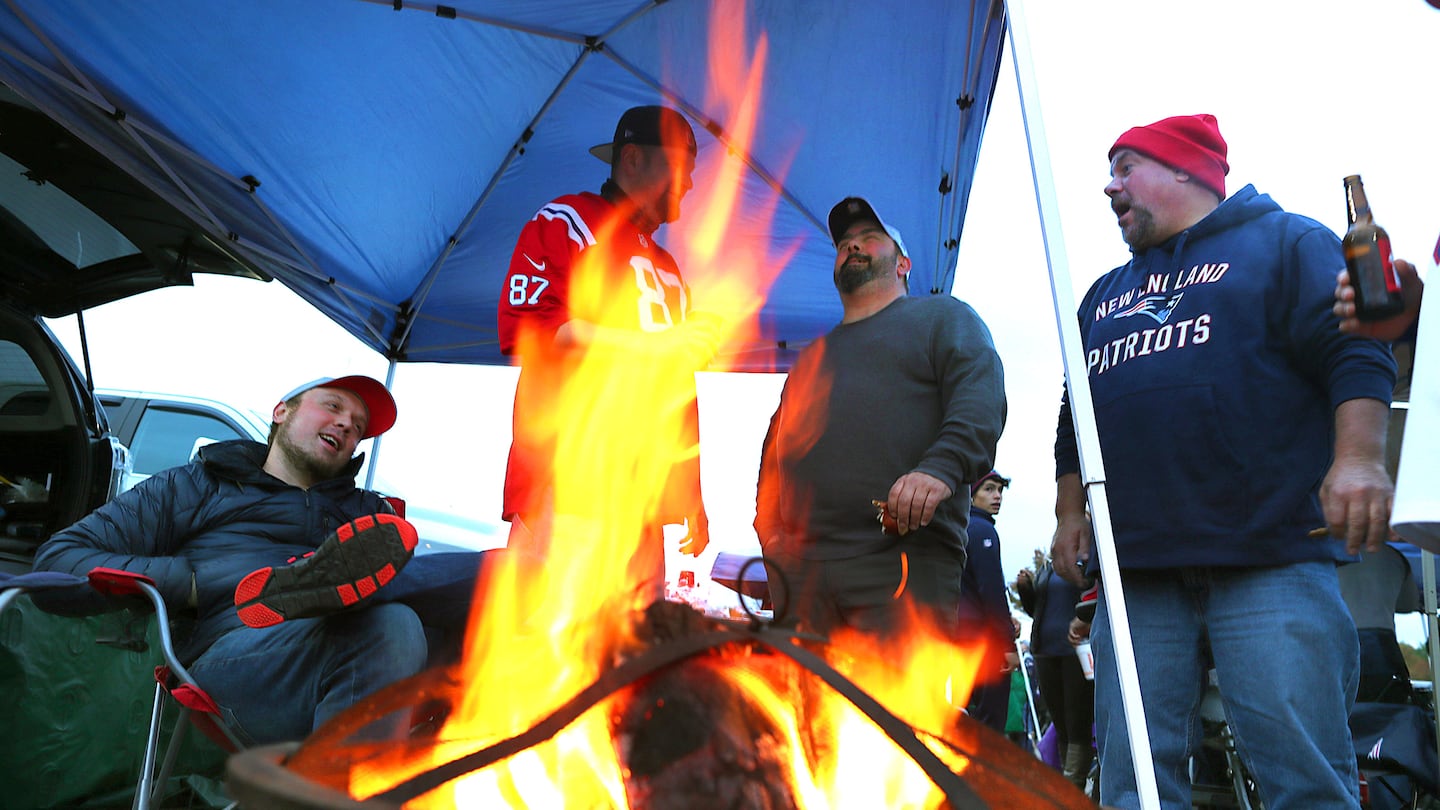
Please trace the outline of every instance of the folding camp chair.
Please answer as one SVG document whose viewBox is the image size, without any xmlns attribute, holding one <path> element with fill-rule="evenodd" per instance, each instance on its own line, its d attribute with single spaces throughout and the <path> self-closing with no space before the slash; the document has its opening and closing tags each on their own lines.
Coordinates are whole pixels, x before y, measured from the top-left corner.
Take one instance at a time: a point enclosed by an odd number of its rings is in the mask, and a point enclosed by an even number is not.
<svg viewBox="0 0 1440 810">
<path fill-rule="evenodd" d="M 193 723 L 226 751 L 234 752 L 246 747 L 240 737 L 224 720 L 217 705 L 194 680 L 175 655 L 169 628 L 169 618 L 164 599 L 149 577 L 118 569 L 96 568 L 89 573 L 89 582 L 96 591 L 113 598 L 138 597 L 147 600 L 155 615 L 161 650 L 165 663 L 155 668 L 155 688 L 141 771 L 133 806 L 134 810 L 148 810 L 160 801 L 189 726 Z M 172 697 L 178 707 L 178 717 L 163 757 L 156 763 L 166 705 Z"/>
<path fill-rule="evenodd" d="M 1349 719 L 1363 786 L 1363 806 L 1380 810 L 1426 806 L 1440 798 L 1440 768 L 1437 764 L 1434 706 L 1429 694 L 1412 681 L 1396 637 L 1394 616 L 1423 610 L 1423 561 L 1418 548 L 1406 543 L 1393 541 L 1375 552 L 1362 552 L 1361 562 L 1340 568 L 1341 588 L 1359 628 L 1361 656 L 1360 692 Z"/>
<path fill-rule="evenodd" d="M 164 798 L 166 786 L 181 751 L 189 725 L 193 722 L 225 751 L 234 753 L 245 745 L 223 719 L 214 701 L 200 688 L 175 656 L 165 601 L 148 577 L 124 571 L 97 567 L 86 578 L 58 572 L 33 572 L 17 575 L 0 574 L 0 615 L 22 594 L 27 594 L 41 611 L 61 616 L 80 617 L 118 611 L 122 608 L 137 608 L 154 613 L 158 643 L 165 662 L 154 669 L 155 685 L 139 775 L 132 805 L 133 810 L 144 810 L 157 806 Z M 97 643 L 138 651 L 149 648 L 144 640 L 127 631 L 122 639 L 97 639 Z M 179 709 L 163 758 L 159 757 L 159 743 L 171 698 Z"/>
</svg>

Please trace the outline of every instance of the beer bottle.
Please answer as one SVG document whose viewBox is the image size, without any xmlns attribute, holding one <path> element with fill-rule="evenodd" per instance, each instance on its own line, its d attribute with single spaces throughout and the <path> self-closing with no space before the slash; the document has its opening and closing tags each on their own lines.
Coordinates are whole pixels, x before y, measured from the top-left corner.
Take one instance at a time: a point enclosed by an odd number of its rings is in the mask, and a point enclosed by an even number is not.
<svg viewBox="0 0 1440 810">
<path fill-rule="evenodd" d="M 1398 274 L 1393 267 L 1390 240 L 1385 230 L 1376 224 L 1367 201 L 1360 176 L 1352 175 L 1344 178 L 1347 206 L 1348 229 L 1342 240 L 1343 250 L 1349 279 L 1355 293 L 1354 301 L 1357 319 L 1364 321 L 1382 320 L 1401 313 L 1404 307 Z"/>
</svg>

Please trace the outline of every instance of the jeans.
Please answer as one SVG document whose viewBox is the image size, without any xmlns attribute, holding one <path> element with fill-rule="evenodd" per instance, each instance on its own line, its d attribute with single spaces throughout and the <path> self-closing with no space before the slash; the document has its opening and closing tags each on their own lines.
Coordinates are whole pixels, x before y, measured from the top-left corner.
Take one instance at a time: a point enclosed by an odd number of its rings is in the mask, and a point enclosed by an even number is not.
<svg viewBox="0 0 1440 810">
<path fill-rule="evenodd" d="M 391 583 L 375 594 L 373 602 L 400 602 L 411 608 L 419 618 L 430 644 L 428 666 L 450 664 L 459 659 L 471 609 L 476 600 L 477 581 L 484 566 L 509 554 L 506 550 L 491 550 L 483 552 L 456 552 L 417 554 Z"/>
<path fill-rule="evenodd" d="M 323 617 L 292 620 L 266 628 L 243 627 L 223 635 L 188 668 L 199 685 L 220 705 L 227 720 L 255 745 L 303 739 L 326 721 L 380 688 L 422 671 L 428 654 L 424 630 L 415 612 L 401 603 L 384 603 Z"/>
<path fill-rule="evenodd" d="M 1358 644 L 1355 626 L 1341 598 L 1334 563 L 1314 562 L 1266 568 L 1197 568 L 1123 572 L 1122 581 L 1159 794 L 1164 809 L 1183 810 L 1190 808 L 1189 760 L 1201 737 L 1199 705 L 1211 657 L 1239 754 L 1256 783 L 1267 810 L 1358 808 L 1357 762 L 1347 723 L 1358 682 Z M 1101 599 L 1092 628 L 1095 672 L 1097 738 L 1101 759 L 1101 804 L 1123 808 L 1140 807 L 1105 599 Z"/>
<path fill-rule="evenodd" d="M 322 724 L 376 690 L 417 673 L 430 664 L 448 663 L 458 657 L 484 553 L 446 553 L 415 556 L 393 581 L 362 606 L 323 617 L 291 620 L 266 628 L 240 628 L 224 634 L 189 667 L 192 676 L 221 707 L 227 721 L 254 745 L 303 739 Z"/>
</svg>

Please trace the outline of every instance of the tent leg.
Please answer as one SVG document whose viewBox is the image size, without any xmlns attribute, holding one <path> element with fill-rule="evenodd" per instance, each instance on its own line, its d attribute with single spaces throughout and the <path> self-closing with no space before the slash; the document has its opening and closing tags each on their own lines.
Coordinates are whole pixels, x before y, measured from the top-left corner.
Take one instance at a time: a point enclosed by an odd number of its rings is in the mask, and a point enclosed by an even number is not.
<svg viewBox="0 0 1440 810">
<path fill-rule="evenodd" d="M 374 482 L 379 461 L 381 446 L 384 435 L 374 437 L 368 461 L 368 467 L 364 489 L 373 489 Z M 385 380 L 385 387 L 393 393 L 393 388 L 397 363 L 396 359 L 390 358 Z"/>
<path fill-rule="evenodd" d="M 1426 618 L 1426 632 L 1431 672 L 1431 697 L 1433 706 L 1436 700 L 1436 686 L 1440 681 L 1440 610 L 1437 610 L 1437 585 L 1435 569 L 1435 555 L 1423 549 L 1420 556 L 1423 569 L 1423 601 Z M 1437 756 L 1440 756 L 1440 723 L 1435 723 Z"/>
<path fill-rule="evenodd" d="M 1118 669 L 1123 706 L 1141 807 L 1145 810 L 1159 810 L 1160 802 L 1139 686 L 1137 668 L 1116 555 L 1104 483 L 1105 476 L 1074 301 L 1043 121 L 1041 116 L 1023 0 L 1006 0 L 1012 56 L 1031 161 L 1032 175 L 1050 275 L 1052 294 L 1084 483 L 1092 519 L 1095 548 L 1101 564 L 1104 596 L 1113 634 L 1113 651 Z"/>
</svg>

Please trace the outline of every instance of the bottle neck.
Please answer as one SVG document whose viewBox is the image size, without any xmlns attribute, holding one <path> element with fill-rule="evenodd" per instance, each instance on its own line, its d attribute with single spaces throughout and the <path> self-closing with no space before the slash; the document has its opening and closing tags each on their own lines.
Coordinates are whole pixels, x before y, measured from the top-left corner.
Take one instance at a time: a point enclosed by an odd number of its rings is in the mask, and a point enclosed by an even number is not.
<svg viewBox="0 0 1440 810">
<path fill-rule="evenodd" d="M 1346 181 L 1347 211 L 1349 224 L 1353 225 L 1359 222 L 1373 222 L 1373 217 L 1363 187 L 1358 178 Z"/>
</svg>

